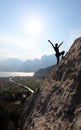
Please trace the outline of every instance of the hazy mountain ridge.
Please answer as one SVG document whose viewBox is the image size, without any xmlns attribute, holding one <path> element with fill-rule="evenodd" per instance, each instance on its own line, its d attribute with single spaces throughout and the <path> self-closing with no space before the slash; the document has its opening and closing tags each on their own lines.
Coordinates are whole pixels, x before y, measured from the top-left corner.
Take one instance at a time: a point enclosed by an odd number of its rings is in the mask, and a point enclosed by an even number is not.
<svg viewBox="0 0 81 130">
<path fill-rule="evenodd" d="M 11 58 L 6 60 L 0 61 L 0 71 L 16 71 L 31 72 L 35 72 L 41 68 L 45 68 L 53 65 L 56 63 L 56 57 L 53 55 L 45 56 L 47 55 L 43 56 L 42 57 L 41 59 L 37 59 L 24 61 L 21 60 L 16 58 Z"/>
<path fill-rule="evenodd" d="M 46 77 L 43 83 L 40 88 L 36 90 L 34 94 L 29 98 L 25 104 L 25 108 L 23 114 L 23 130 L 65 130 L 80 130 L 81 128 L 81 37 L 77 39 L 76 39 L 74 43 L 71 47 L 69 51 L 67 53 L 64 59 L 62 60 L 61 61 L 58 66 L 54 67 L 51 71 Z"/>
<path fill-rule="evenodd" d="M 43 69 L 39 69 L 36 73 L 35 71 L 34 78 L 39 79 L 44 79 L 47 74 L 56 66 L 54 65 Z"/>
</svg>

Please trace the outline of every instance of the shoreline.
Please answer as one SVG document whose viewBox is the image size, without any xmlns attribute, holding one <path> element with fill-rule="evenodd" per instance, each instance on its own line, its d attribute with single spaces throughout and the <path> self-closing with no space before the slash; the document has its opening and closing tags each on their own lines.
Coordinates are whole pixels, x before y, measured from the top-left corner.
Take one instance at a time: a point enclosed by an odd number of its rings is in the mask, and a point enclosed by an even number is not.
<svg viewBox="0 0 81 130">
<path fill-rule="evenodd" d="M 0 71 L 0 78 L 3 77 L 8 77 L 19 76 L 28 77 L 26 76 L 30 77 L 34 75 L 36 73 L 32 72 L 9 72 L 5 71 L 7 72 L 3 71 Z"/>
</svg>

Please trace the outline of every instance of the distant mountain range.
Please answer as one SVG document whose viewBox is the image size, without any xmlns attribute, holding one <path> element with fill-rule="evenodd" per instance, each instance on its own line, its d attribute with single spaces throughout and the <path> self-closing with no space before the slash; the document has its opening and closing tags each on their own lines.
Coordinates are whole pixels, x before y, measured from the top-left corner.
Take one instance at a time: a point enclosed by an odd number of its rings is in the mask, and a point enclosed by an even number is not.
<svg viewBox="0 0 81 130">
<path fill-rule="evenodd" d="M 19 59 L 15 58 L 10 58 L 6 60 L 1 60 L 0 63 L 0 71 L 14 71 L 29 72 L 35 72 L 42 68 L 47 68 L 48 67 L 56 64 L 56 57 L 53 55 L 47 55 L 49 56 L 45 55 L 41 57 L 41 59 L 27 60 L 25 62 Z"/>
</svg>

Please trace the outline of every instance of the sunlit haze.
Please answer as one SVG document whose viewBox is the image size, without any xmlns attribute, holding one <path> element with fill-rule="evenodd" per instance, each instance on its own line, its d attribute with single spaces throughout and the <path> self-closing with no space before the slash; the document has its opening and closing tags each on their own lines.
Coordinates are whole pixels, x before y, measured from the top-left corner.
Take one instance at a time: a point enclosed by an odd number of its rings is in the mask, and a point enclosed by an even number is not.
<svg viewBox="0 0 81 130">
<path fill-rule="evenodd" d="M 6 59 L 9 58 L 18 58 L 22 60 L 32 59 L 37 58 L 41 58 L 41 56 L 54 54 L 54 52 L 51 46 L 48 42 L 48 38 L 49 39 L 54 43 L 60 43 L 64 40 L 64 44 L 60 47 L 60 50 L 64 50 L 67 52 L 70 47 L 75 39 L 80 36 L 81 36 L 81 0 L 0 0 L 0 60 Z"/>
<path fill-rule="evenodd" d="M 43 29 L 42 24 L 39 20 L 38 18 L 30 18 L 32 19 L 28 19 L 27 23 L 25 25 L 25 29 L 28 29 L 26 31 L 31 35 L 39 35 L 39 34 Z"/>
</svg>

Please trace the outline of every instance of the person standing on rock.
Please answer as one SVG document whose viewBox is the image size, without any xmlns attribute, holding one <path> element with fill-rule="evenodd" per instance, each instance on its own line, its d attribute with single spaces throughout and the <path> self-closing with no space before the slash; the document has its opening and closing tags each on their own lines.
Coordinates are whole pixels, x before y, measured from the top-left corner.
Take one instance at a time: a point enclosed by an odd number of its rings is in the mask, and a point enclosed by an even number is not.
<svg viewBox="0 0 81 130">
<path fill-rule="evenodd" d="M 63 59 L 64 57 L 64 55 L 65 51 L 59 52 L 59 48 L 63 43 L 63 42 L 58 45 L 57 42 L 54 46 L 53 44 L 49 39 L 48 42 L 50 42 L 53 48 L 56 53 L 55 55 L 57 59 L 57 66 L 59 63 L 59 58 L 61 55 Z"/>
</svg>

